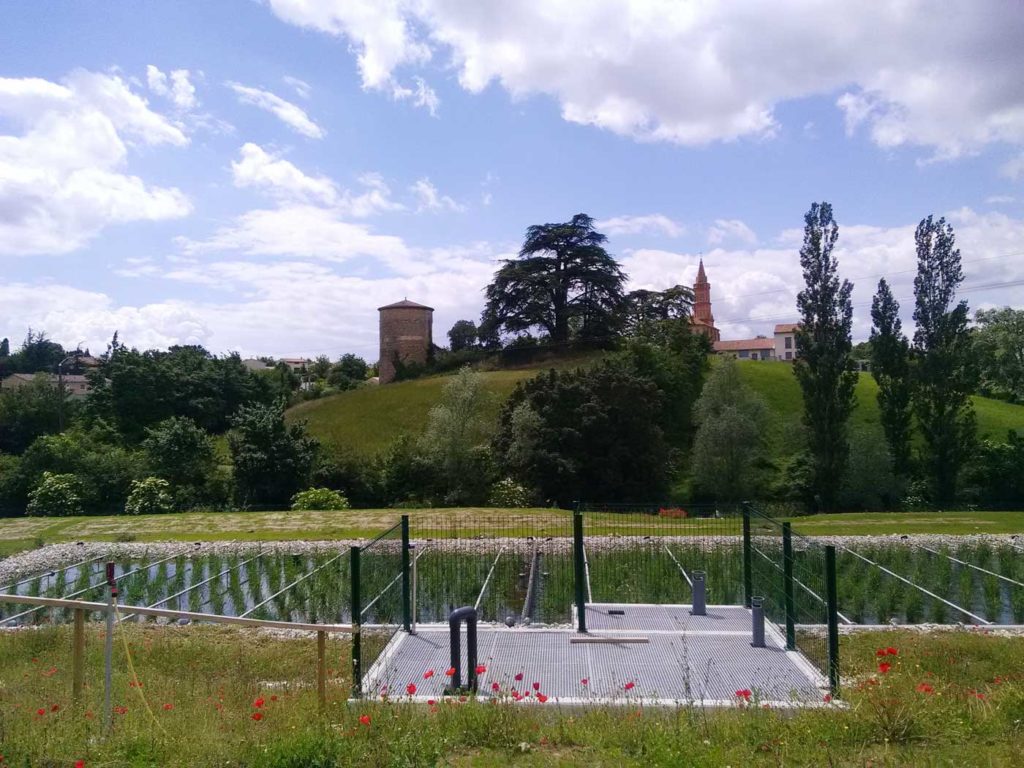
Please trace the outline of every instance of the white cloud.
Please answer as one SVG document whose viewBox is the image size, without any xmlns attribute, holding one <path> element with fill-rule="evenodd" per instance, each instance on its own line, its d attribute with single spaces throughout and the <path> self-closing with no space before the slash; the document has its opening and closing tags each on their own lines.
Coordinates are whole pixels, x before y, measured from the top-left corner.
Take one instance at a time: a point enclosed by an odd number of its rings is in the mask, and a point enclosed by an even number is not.
<svg viewBox="0 0 1024 768">
<path fill-rule="evenodd" d="M 195 108 L 199 105 L 195 88 L 190 81 L 190 72 L 186 69 L 173 70 L 167 75 L 154 65 L 147 65 L 146 73 L 148 88 L 158 95 L 168 99 L 180 110 L 190 110 Z"/>
<path fill-rule="evenodd" d="M 619 216 L 595 222 L 596 229 L 610 235 L 637 234 L 649 232 L 662 234 L 671 237 L 677 237 L 685 233 L 685 228 L 668 217 L 662 214 L 648 214 L 650 215 L 624 216 Z"/>
<path fill-rule="evenodd" d="M 311 119 L 303 109 L 269 91 L 228 81 L 227 86 L 235 92 L 240 102 L 251 105 L 270 112 L 295 131 L 309 138 L 320 139 L 324 137 L 325 131 Z"/>
<path fill-rule="evenodd" d="M 20 133 L 0 136 L 0 254 L 66 253 L 78 248 L 109 225 L 144 220 L 164 220 L 188 215 L 192 206 L 180 189 L 149 186 L 139 177 L 125 173 L 131 149 L 139 145 L 187 145 L 188 139 L 179 126 L 152 110 L 119 76 L 76 70 L 60 84 L 37 78 L 0 78 L 0 116 L 9 116 L 11 125 L 20 127 Z"/>
<path fill-rule="evenodd" d="M 245 143 L 240 150 L 240 159 L 232 164 L 233 181 L 236 187 L 254 187 L 268 189 L 273 195 L 288 199 L 306 200 L 331 205 L 337 202 L 338 191 L 333 181 L 324 176 L 312 177 L 305 174 L 292 163 L 266 151 L 255 143 Z"/>
<path fill-rule="evenodd" d="M 1000 168 L 1001 175 L 1015 181 L 1024 178 L 1024 151 L 1016 156 L 1006 161 Z"/>
<path fill-rule="evenodd" d="M 1024 114 L 1019 73 L 1024 70 L 1024 14 L 1006 0 L 979 0 L 937 10 L 922 2 L 833 3 L 822 0 L 781 0 L 775 3 L 686 3 L 673 0 L 523 0 L 513 3 L 482 2 L 469 5 L 443 0 L 268 0 L 273 12 L 286 22 L 344 38 L 355 53 L 364 88 L 392 92 L 396 73 L 422 70 L 436 55 L 449 61 L 464 89 L 477 94 L 495 81 L 516 99 L 544 93 L 556 99 L 566 120 L 596 126 L 639 139 L 694 144 L 745 137 L 770 138 L 779 128 L 774 109 L 780 104 L 813 96 L 836 98 L 851 130 L 865 127 L 881 147 L 919 145 L 933 148 L 937 157 L 954 157 L 993 142 L 1024 143 Z"/>
<path fill-rule="evenodd" d="M 737 242 L 749 245 L 755 245 L 758 241 L 757 235 L 743 221 L 736 219 L 717 219 L 709 229 L 707 237 L 709 243 L 713 245 L 719 245 L 726 242 Z"/>
<path fill-rule="evenodd" d="M 417 76 L 413 78 L 416 89 L 404 87 L 396 83 L 392 82 L 392 96 L 397 100 L 411 100 L 414 106 L 426 108 L 431 116 L 436 116 L 440 104 L 440 100 L 435 91 L 421 77 Z"/>
<path fill-rule="evenodd" d="M 428 178 L 424 177 L 418 180 L 408 188 L 417 198 L 417 212 L 425 211 L 436 212 L 446 210 L 457 212 L 464 212 L 466 207 L 448 196 L 440 194 L 438 190 Z"/>
<path fill-rule="evenodd" d="M 1015 197 L 1007 195 L 995 195 L 985 198 L 985 203 L 993 205 L 1000 205 L 1011 204 L 1017 201 Z"/>
<path fill-rule="evenodd" d="M 288 85 L 303 99 L 309 99 L 312 89 L 308 83 L 301 79 L 291 76 L 285 76 L 281 79 Z"/>
</svg>

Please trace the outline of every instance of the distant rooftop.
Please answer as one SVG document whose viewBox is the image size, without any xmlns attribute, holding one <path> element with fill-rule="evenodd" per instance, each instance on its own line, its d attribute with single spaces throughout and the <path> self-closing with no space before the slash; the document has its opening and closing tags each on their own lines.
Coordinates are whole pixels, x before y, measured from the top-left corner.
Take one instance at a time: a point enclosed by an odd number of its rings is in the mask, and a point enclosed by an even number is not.
<svg viewBox="0 0 1024 768">
<path fill-rule="evenodd" d="M 755 339 L 719 341 L 714 342 L 713 347 L 716 352 L 736 351 L 747 350 L 769 350 L 774 349 L 774 340 L 760 337 Z"/>
<path fill-rule="evenodd" d="M 404 298 L 403 300 L 395 303 L 383 306 L 378 308 L 378 311 L 387 309 L 402 308 L 408 308 L 423 309 L 433 311 L 435 310 L 431 307 L 414 302 Z"/>
<path fill-rule="evenodd" d="M 786 333 L 795 332 L 799 328 L 800 324 L 798 323 L 786 323 L 784 324 L 777 324 L 774 329 L 774 333 L 778 334 L 781 333 Z"/>
</svg>

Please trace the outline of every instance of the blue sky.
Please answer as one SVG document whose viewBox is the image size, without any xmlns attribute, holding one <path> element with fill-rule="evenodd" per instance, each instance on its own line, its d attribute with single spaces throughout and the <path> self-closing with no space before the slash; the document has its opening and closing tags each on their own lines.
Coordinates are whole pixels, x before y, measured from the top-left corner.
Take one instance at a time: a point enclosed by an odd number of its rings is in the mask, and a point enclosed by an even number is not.
<svg viewBox="0 0 1024 768">
<path fill-rule="evenodd" d="M 73 347 L 79 341 L 99 351 L 116 329 L 125 342 L 142 347 L 201 342 L 212 350 L 275 355 L 376 354 L 376 307 L 405 296 L 434 306 L 436 338 L 458 318 L 478 318 L 484 285 L 502 259 L 513 255 L 527 226 L 586 212 L 598 219 L 635 287 L 661 288 L 691 280 L 703 254 L 724 339 L 749 337 L 794 317 L 801 218 L 812 200 L 830 200 L 839 220 L 841 269 L 855 282 L 855 337 L 867 337 L 869 300 L 879 275 L 889 275 L 900 298 L 911 296 L 914 224 L 927 213 L 945 214 L 958 230 L 971 307 L 1024 304 L 1024 211 L 1024 18 L 1017 4 L 1000 0 L 952 5 L 940 15 L 921 2 L 879 2 L 867 10 L 807 0 L 763 4 L 612 0 L 462 4 L 449 0 L 224 0 L 220 2 L 8 4 L 0 12 L 0 331 L 17 343 L 30 325 Z"/>
</svg>

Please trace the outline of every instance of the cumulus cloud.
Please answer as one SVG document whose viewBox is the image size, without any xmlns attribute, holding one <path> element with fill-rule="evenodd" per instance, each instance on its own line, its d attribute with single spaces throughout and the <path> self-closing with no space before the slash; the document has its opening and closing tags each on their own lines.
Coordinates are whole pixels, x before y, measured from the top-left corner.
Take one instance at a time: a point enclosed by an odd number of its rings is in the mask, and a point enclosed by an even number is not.
<svg viewBox="0 0 1024 768">
<path fill-rule="evenodd" d="M 310 97 L 312 90 L 311 86 L 303 80 L 292 76 L 285 76 L 281 79 L 297 93 L 302 99 L 307 99 Z"/>
<path fill-rule="evenodd" d="M 190 202 L 180 189 L 151 186 L 137 176 L 126 173 L 131 149 L 142 145 L 187 145 L 188 139 L 180 127 L 156 112 L 119 76 L 77 70 L 58 83 L 38 78 L 0 78 L 0 115 L 8 118 L 16 133 L 0 136 L 0 254 L 66 253 L 77 249 L 110 224 L 146 220 L 155 221 L 186 216 L 191 210 Z"/>
<path fill-rule="evenodd" d="M 397 100 L 409 100 L 415 107 L 426 108 L 431 116 L 436 116 L 440 104 L 440 100 L 433 88 L 424 81 L 422 77 L 417 76 L 413 78 L 415 88 L 408 88 L 392 82 L 392 96 Z"/>
<path fill-rule="evenodd" d="M 241 103 L 248 104 L 270 112 L 296 132 L 309 138 L 322 139 L 326 132 L 311 119 L 303 109 L 267 90 L 248 86 L 235 82 L 228 82 L 227 86 L 236 93 Z"/>
<path fill-rule="evenodd" d="M 595 228 L 609 235 L 627 235 L 649 233 L 662 234 L 669 237 L 678 237 L 684 233 L 685 228 L 665 215 L 659 214 L 640 215 L 632 216 L 627 215 L 614 217 L 595 222 Z"/>
<path fill-rule="evenodd" d="M 171 101 L 179 110 L 188 110 L 196 108 L 199 103 L 195 95 L 196 90 L 190 81 L 190 72 L 186 69 L 173 70 L 167 75 L 154 65 L 147 65 L 146 74 L 148 87 L 154 93 Z"/>
<path fill-rule="evenodd" d="M 253 143 L 245 143 L 240 150 L 240 159 L 232 164 L 233 181 L 236 187 L 256 187 L 268 190 L 274 195 L 289 199 L 309 200 L 329 205 L 334 204 L 338 198 L 338 191 L 333 181 L 325 176 L 312 177 L 305 174 L 293 164 Z"/>
<path fill-rule="evenodd" d="M 717 219 L 709 229 L 707 237 L 709 244 L 717 245 L 727 242 L 738 242 L 750 245 L 756 244 L 758 240 L 756 234 L 743 221 L 736 219 Z"/>
<path fill-rule="evenodd" d="M 1024 143 L 1024 85 L 1018 74 L 1024 70 L 1024 17 L 1014 5 L 1003 0 L 980 0 L 937 11 L 927 4 L 889 0 L 868 4 L 789 0 L 768 4 L 730 3 L 685 3 L 672 0 L 522 0 L 514 3 L 482 2 L 470 5 L 442 0 L 268 0 L 273 13 L 286 22 L 343 38 L 355 53 L 364 88 L 391 92 L 397 72 L 420 71 L 435 58 L 445 58 L 455 70 L 462 88 L 476 94 L 495 82 L 517 99 L 543 93 L 556 99 L 566 120 L 595 126 L 638 139 L 697 144 L 723 140 L 772 137 L 778 130 L 777 105 L 813 96 L 835 97 L 851 131 L 863 129 L 882 147 L 917 145 L 933 148 L 936 157 L 947 158 L 973 151 L 991 142 Z"/>
<path fill-rule="evenodd" d="M 466 206 L 457 202 L 447 195 L 442 195 L 433 183 L 425 177 L 418 180 L 409 188 L 417 200 L 417 212 L 425 211 L 432 212 L 446 211 L 462 212 L 466 211 Z"/>
</svg>

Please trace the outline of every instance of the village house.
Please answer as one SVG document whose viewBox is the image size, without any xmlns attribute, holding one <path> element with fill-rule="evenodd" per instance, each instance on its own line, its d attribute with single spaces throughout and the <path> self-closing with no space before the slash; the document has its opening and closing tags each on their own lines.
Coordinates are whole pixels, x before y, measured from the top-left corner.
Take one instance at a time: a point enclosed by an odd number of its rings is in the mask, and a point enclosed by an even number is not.
<svg viewBox="0 0 1024 768">
<path fill-rule="evenodd" d="M 38 373 L 34 374 L 16 373 L 8 376 L 0 382 L 0 390 L 14 390 L 30 384 L 38 377 L 42 377 L 53 386 L 58 386 L 58 376 L 50 373 Z M 72 398 L 83 398 L 91 391 L 86 375 L 76 374 L 64 374 L 62 378 L 65 395 Z"/>
</svg>

